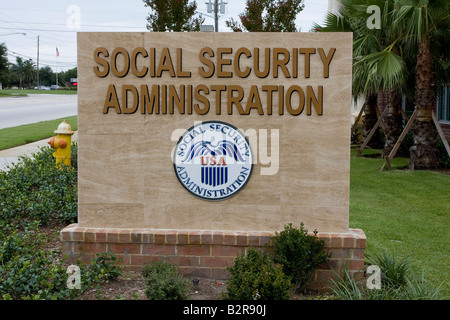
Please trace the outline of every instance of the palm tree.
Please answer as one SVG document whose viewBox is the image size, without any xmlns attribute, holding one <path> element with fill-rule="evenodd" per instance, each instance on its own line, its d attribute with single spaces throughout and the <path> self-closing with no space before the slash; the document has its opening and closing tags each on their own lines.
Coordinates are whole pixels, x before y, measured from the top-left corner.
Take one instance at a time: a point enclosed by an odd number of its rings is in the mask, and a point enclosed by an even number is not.
<svg viewBox="0 0 450 320">
<path fill-rule="evenodd" d="M 413 130 L 415 144 L 410 150 L 411 158 L 410 165 L 411 169 L 425 169 L 436 168 L 440 162 L 439 150 L 436 145 L 438 137 L 431 115 L 432 110 L 436 109 L 436 82 L 449 83 L 449 64 L 448 43 L 450 28 L 449 10 L 450 4 L 447 0 L 341 0 L 342 6 L 341 15 L 345 17 L 354 33 L 354 63 L 353 94 L 360 92 L 368 93 L 383 90 L 388 96 L 388 114 L 385 118 L 387 141 L 385 145 L 384 154 L 388 154 L 400 131 L 400 96 L 401 92 L 408 94 L 412 76 L 414 75 L 415 91 L 414 95 L 415 105 L 418 115 Z M 378 30 L 370 30 L 361 25 L 363 17 L 367 18 L 366 10 L 368 5 L 376 5 L 381 8 L 382 28 Z"/>
<path fill-rule="evenodd" d="M 36 71 L 35 66 L 32 60 L 30 59 L 28 60 L 26 60 L 23 65 L 23 73 L 25 81 L 27 81 L 28 85 L 28 88 L 32 87 L 31 86 L 31 82 L 35 79 L 36 75 Z"/>
<path fill-rule="evenodd" d="M 375 4 L 381 9 L 382 25 L 389 25 L 390 13 L 393 7 L 394 0 L 341 0 L 341 6 L 338 14 L 328 13 L 326 17 L 324 27 L 316 24 L 313 28 L 319 31 L 350 31 L 354 33 L 353 54 L 354 61 L 353 66 L 353 95 L 355 99 L 364 94 L 365 102 L 363 106 L 365 112 L 364 129 L 364 137 L 365 139 L 378 120 L 376 109 L 378 94 L 384 91 L 387 97 L 388 102 L 386 107 L 388 112 L 384 119 L 386 140 L 383 151 L 384 154 L 389 154 L 402 131 L 401 98 L 401 86 L 405 79 L 406 69 L 404 62 L 399 54 L 398 43 L 392 39 L 392 34 L 389 28 L 371 29 L 367 27 L 367 15 L 366 10 L 369 5 Z M 378 129 L 370 142 L 371 147 L 382 148 L 382 136 Z"/>
<path fill-rule="evenodd" d="M 11 69 L 12 69 L 12 71 L 16 73 L 19 80 L 19 83 L 18 88 L 23 88 L 24 69 L 24 63 L 21 57 L 16 57 L 16 64 L 13 65 Z"/>
<path fill-rule="evenodd" d="M 440 155 L 437 146 L 438 135 L 432 119 L 432 113 L 436 107 L 436 89 L 437 79 L 444 79 L 448 82 L 448 69 L 442 68 L 449 58 L 448 51 L 442 44 L 448 41 L 450 26 L 450 4 L 448 0 L 397 0 L 394 7 L 393 21 L 396 26 L 395 30 L 405 43 L 405 48 L 410 51 L 417 51 L 417 56 L 415 70 L 415 108 L 417 112 L 417 117 L 412 131 L 414 136 L 414 145 L 410 149 L 410 169 L 432 169 L 438 167 L 440 163 Z M 436 79 L 436 68 L 440 76 Z"/>
</svg>

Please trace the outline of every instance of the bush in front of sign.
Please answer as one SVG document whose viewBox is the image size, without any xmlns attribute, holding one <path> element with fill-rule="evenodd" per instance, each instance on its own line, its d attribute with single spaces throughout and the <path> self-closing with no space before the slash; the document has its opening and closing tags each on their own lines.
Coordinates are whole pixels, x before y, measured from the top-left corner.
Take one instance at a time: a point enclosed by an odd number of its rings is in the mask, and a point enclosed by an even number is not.
<svg viewBox="0 0 450 320">
<path fill-rule="evenodd" d="M 284 230 L 272 237 L 274 261 L 282 265 L 284 273 L 292 278 L 292 283 L 297 286 L 297 291 L 303 290 L 306 286 L 317 267 L 327 261 L 329 257 L 326 252 L 323 251 L 324 241 L 318 239 L 317 234 L 317 230 L 313 231 L 314 235 L 309 235 L 302 222 L 299 229 L 295 228 L 289 223 Z"/>
<path fill-rule="evenodd" d="M 146 289 L 145 294 L 149 300 L 186 300 L 189 292 L 189 280 L 181 276 L 178 272 L 177 267 L 164 261 L 157 261 L 149 265 L 143 266 L 142 274 L 145 280 Z"/>
<path fill-rule="evenodd" d="M 237 257 L 233 266 L 227 269 L 230 273 L 227 284 L 227 291 L 223 295 L 223 299 L 232 300 L 289 300 L 292 286 L 290 278 L 283 273 L 282 266 L 274 263 L 272 258 L 267 252 L 259 251 L 253 248 L 249 248 L 248 253 Z"/>
</svg>

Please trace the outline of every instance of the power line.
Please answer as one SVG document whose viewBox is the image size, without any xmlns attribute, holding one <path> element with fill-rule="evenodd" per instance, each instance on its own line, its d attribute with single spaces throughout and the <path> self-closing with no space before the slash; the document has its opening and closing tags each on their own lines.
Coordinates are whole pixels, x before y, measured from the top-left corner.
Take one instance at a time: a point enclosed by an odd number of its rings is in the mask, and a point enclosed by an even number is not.
<svg viewBox="0 0 450 320">
<path fill-rule="evenodd" d="M 141 26 L 125 26 L 105 25 L 95 25 L 85 24 L 81 24 L 80 27 L 91 27 L 110 28 L 119 28 L 138 29 L 143 27 Z M 28 22 L 27 25 L 33 24 L 37 24 L 55 26 L 67 26 L 67 24 L 50 23 L 42 22 Z M 0 22 L 13 23 L 21 23 L 26 24 L 23 22 L 17 21 L 19 22 L 10 21 L 0 20 Z"/>
<path fill-rule="evenodd" d="M 41 62 L 44 66 L 45 65 L 56 67 L 67 67 L 77 65 L 77 63 L 75 62 L 64 62 L 60 63 L 59 61 L 56 65 L 54 62 L 47 62 L 50 60 L 47 60 L 43 59 L 45 60 L 40 60 L 40 64 Z M 18 57 L 25 58 L 28 60 L 33 60 L 33 58 L 29 56 L 22 54 L 16 53 L 18 52 L 10 51 L 8 48 L 8 55 L 15 57 Z"/>
</svg>

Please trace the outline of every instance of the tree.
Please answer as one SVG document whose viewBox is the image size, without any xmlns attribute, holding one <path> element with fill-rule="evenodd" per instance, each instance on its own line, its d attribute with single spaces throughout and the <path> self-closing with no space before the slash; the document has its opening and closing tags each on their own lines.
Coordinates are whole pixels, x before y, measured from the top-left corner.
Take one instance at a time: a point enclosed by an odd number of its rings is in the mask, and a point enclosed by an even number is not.
<svg viewBox="0 0 450 320">
<path fill-rule="evenodd" d="M 18 81 L 17 86 L 18 84 L 18 88 L 23 88 L 24 70 L 24 64 L 23 59 L 17 56 L 16 59 L 16 64 L 13 65 L 11 69 L 16 74 Z"/>
<path fill-rule="evenodd" d="M 313 24 L 313 30 L 320 32 L 353 32 L 353 64 L 352 93 L 355 100 L 360 96 L 364 96 L 364 103 L 363 108 L 365 113 L 364 124 L 364 132 L 363 137 L 366 138 L 376 123 L 378 118 L 376 110 L 378 101 L 379 92 L 386 88 L 387 83 L 393 80 L 382 81 L 382 77 L 391 76 L 390 74 L 379 74 L 379 70 L 380 60 L 374 59 L 374 55 L 382 51 L 383 46 L 386 46 L 387 38 L 386 34 L 383 34 L 384 30 L 372 30 L 368 29 L 366 24 L 367 14 L 366 16 L 367 1 L 363 0 L 341 0 L 341 5 L 338 13 L 329 13 L 327 14 L 323 25 Z M 370 141 L 369 145 L 374 148 L 383 148 L 382 135 L 380 130 L 376 130 L 374 135 Z M 398 70 L 393 68 L 389 68 L 386 70 L 393 72 Z M 393 74 L 398 81 L 398 73 Z"/>
<path fill-rule="evenodd" d="M 401 112 L 402 106 L 402 94 L 407 91 L 406 80 L 409 77 L 406 59 L 402 54 L 402 43 L 398 39 L 396 33 L 388 26 L 393 26 L 392 16 L 395 0 L 343 0 L 350 15 L 359 21 L 359 31 L 364 41 L 356 41 L 354 46 L 356 53 L 355 61 L 356 77 L 359 75 L 360 85 L 366 90 L 371 87 L 373 92 L 378 91 L 378 96 L 384 96 L 386 99 L 386 113 L 383 118 L 385 141 L 382 153 L 382 157 L 388 156 L 395 145 L 403 130 L 403 117 Z M 367 23 L 368 16 L 367 9 L 371 5 L 375 5 L 380 11 L 380 28 L 368 28 Z M 367 45 L 365 39 L 368 39 L 371 43 L 369 52 L 363 47 Z M 402 155 L 407 155 L 407 150 L 402 150 Z"/>
<path fill-rule="evenodd" d="M 226 25 L 235 32 L 249 31 L 250 32 L 295 32 L 296 31 L 295 21 L 296 17 L 304 8 L 303 0 L 247 0 L 244 13 L 239 15 L 240 22 L 236 21 L 232 18 L 226 22 Z"/>
<path fill-rule="evenodd" d="M 30 88 L 31 88 L 32 84 L 32 81 L 34 81 L 36 77 L 36 69 L 35 65 L 32 60 L 33 59 L 28 59 L 30 60 L 26 60 L 23 64 L 23 73 L 24 79 L 27 83 L 27 87 Z"/>
<path fill-rule="evenodd" d="M 9 74 L 9 64 L 7 56 L 7 48 L 5 44 L 6 43 L 0 43 L 0 84 L 4 84 L 8 82 Z"/>
<path fill-rule="evenodd" d="M 415 145 L 410 148 L 410 168 L 415 169 L 427 169 L 436 168 L 440 163 L 440 155 L 437 146 L 437 133 L 430 113 L 436 108 L 436 82 L 449 83 L 449 63 L 448 44 L 450 25 L 448 17 L 450 3 L 445 0 L 428 1 L 424 0 L 341 0 L 343 7 L 339 18 L 328 19 L 335 22 L 330 25 L 338 26 L 347 25 L 355 32 L 354 41 L 354 68 L 353 87 L 358 93 L 358 88 L 364 92 L 373 92 L 377 89 L 386 91 L 388 98 L 388 114 L 386 124 L 386 134 L 395 137 L 389 140 L 391 147 L 399 133 L 399 129 L 390 130 L 400 123 L 400 93 L 409 94 L 411 85 L 415 86 L 414 97 L 418 117 L 412 130 L 414 135 Z M 361 23 L 367 18 L 367 9 L 368 5 L 375 5 L 381 8 L 382 28 L 374 30 L 370 30 Z M 384 154 L 391 150 L 385 147 Z M 316 29 L 322 29 L 317 24 Z M 366 51 L 369 47 L 373 51 Z"/>
<path fill-rule="evenodd" d="M 405 44 L 405 50 L 412 52 L 417 52 L 415 71 L 415 92 L 414 103 L 418 114 L 412 130 L 414 137 L 414 145 L 410 149 L 410 169 L 433 169 L 440 165 L 440 154 L 437 144 L 438 134 L 432 119 L 432 112 L 436 107 L 436 85 L 439 80 L 449 81 L 449 71 L 448 67 L 449 57 L 448 41 L 450 34 L 450 21 L 449 17 L 450 3 L 446 0 L 397 0 L 393 15 L 398 36 L 402 38 Z"/>
<path fill-rule="evenodd" d="M 146 28 L 151 31 L 158 32 L 172 31 L 176 32 L 193 31 L 200 31 L 200 27 L 204 20 L 202 16 L 195 17 L 197 8 L 197 5 L 195 1 L 189 3 L 189 0 L 143 0 L 145 7 L 149 7 L 152 11 L 147 18 L 148 23 Z"/>
<path fill-rule="evenodd" d="M 55 75 L 53 71 L 50 66 L 46 66 L 41 68 L 40 67 L 39 74 L 40 84 L 46 86 L 50 86 L 50 85 L 55 83 Z"/>
<path fill-rule="evenodd" d="M 59 82 L 65 85 L 66 83 L 70 81 L 71 78 L 77 78 L 77 67 L 75 67 L 59 73 L 58 74 L 58 78 Z"/>
</svg>

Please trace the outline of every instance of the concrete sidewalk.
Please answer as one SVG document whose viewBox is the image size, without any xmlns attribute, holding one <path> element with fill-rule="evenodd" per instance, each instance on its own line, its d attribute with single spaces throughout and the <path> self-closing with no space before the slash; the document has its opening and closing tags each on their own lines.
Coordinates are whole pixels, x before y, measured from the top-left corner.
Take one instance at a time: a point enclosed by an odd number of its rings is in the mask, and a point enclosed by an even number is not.
<svg viewBox="0 0 450 320">
<path fill-rule="evenodd" d="M 49 138 L 42 140 L 38 141 L 24 145 L 8 149 L 2 150 L 0 152 L 0 171 L 4 171 L 7 170 L 7 166 L 18 162 L 18 156 L 29 156 L 33 153 L 39 152 L 41 147 L 49 146 L 48 141 L 51 139 Z M 78 137 L 78 133 L 76 130 L 72 137 L 72 142 L 77 141 Z"/>
</svg>

